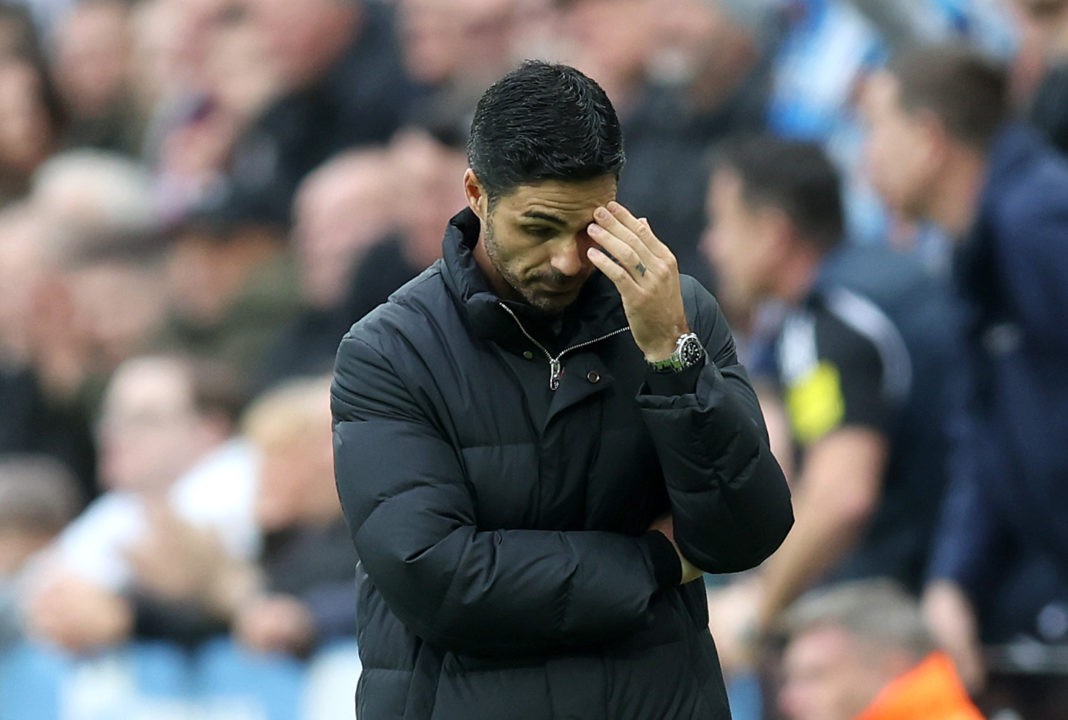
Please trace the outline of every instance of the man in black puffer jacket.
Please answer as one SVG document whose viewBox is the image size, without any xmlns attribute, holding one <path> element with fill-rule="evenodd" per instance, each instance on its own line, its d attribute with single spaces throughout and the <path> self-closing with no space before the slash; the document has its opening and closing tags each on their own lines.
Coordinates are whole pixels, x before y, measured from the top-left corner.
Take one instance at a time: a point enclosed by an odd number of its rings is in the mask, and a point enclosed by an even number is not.
<svg viewBox="0 0 1068 720">
<path fill-rule="evenodd" d="M 601 87 L 571 67 L 529 61 L 493 85 L 478 103 L 471 133 L 465 188 L 469 207 L 450 220 L 444 240 L 444 257 L 354 326 L 339 348 L 332 391 L 336 479 L 358 557 L 358 636 L 364 668 L 357 693 L 357 716 L 366 720 L 724 719 L 731 717 L 708 622 L 701 572 L 733 572 L 756 566 L 778 547 L 793 522 L 787 482 L 768 448 L 764 419 L 713 296 L 677 269 L 674 257 L 647 224 L 613 201 L 624 157 L 618 119 Z"/>
</svg>

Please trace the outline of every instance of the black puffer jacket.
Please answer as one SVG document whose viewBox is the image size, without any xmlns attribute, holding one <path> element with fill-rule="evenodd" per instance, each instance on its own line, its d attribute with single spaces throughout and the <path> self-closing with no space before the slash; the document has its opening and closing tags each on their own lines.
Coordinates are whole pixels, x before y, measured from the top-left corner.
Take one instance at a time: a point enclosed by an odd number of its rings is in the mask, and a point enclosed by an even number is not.
<svg viewBox="0 0 1068 720">
<path fill-rule="evenodd" d="M 521 305 L 501 303 L 490 291 L 470 252 L 478 236 L 478 219 L 467 210 L 453 219 L 445 237 L 444 258 L 393 295 L 392 299 L 355 325 L 340 346 L 332 392 L 336 473 L 339 492 L 359 557 L 358 637 L 364 668 L 357 695 L 358 717 L 368 720 L 637 719 L 729 718 L 721 673 L 710 634 L 702 582 L 679 586 L 679 562 L 663 534 L 645 532 L 655 518 L 672 511 L 677 539 L 686 556 L 708 572 L 737 571 L 757 565 L 779 545 L 793 521 L 787 485 L 770 451 L 754 394 L 735 355 L 732 338 L 712 296 L 687 277 L 682 282 L 688 320 L 714 360 L 689 379 L 689 393 L 659 395 L 647 381 L 644 359 L 629 334 L 618 293 L 605 277 L 593 277 L 556 334 Z M 560 363 L 559 386 L 551 390 L 548 351 Z"/>
</svg>

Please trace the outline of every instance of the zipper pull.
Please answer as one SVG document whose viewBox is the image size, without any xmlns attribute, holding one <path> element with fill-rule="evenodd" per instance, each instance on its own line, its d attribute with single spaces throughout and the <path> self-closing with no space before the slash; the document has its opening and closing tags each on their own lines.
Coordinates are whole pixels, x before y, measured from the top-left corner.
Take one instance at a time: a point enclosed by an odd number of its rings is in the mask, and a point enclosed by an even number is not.
<svg viewBox="0 0 1068 720">
<path fill-rule="evenodd" d="M 562 374 L 562 364 L 559 358 L 550 358 L 550 373 L 549 384 L 550 390 L 555 391 L 560 386 L 560 378 Z"/>
</svg>

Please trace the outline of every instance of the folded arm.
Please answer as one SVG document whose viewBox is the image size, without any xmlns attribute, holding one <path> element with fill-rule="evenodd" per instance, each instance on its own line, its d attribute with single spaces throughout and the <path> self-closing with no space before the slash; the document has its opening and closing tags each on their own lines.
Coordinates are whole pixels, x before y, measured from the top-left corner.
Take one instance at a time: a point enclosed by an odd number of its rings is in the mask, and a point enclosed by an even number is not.
<svg viewBox="0 0 1068 720">
<path fill-rule="evenodd" d="M 667 537 L 655 531 L 639 537 L 597 531 L 479 530 L 475 501 L 454 449 L 422 414 L 387 361 L 362 341 L 350 337 L 342 343 L 333 390 L 335 465 L 339 493 L 361 563 L 392 611 L 418 636 L 445 648 L 487 654 L 526 653 L 616 639 L 643 625 L 650 600 L 659 589 L 678 584 L 681 572 L 678 559 Z"/>
</svg>

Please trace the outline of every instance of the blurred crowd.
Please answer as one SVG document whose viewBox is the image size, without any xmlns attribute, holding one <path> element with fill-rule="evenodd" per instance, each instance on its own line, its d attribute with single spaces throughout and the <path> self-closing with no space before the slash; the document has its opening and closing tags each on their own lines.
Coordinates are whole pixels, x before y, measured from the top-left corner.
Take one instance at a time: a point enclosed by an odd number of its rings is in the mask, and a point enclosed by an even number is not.
<svg viewBox="0 0 1068 720">
<path fill-rule="evenodd" d="M 191 649 L 223 635 L 245 650 L 307 659 L 336 640 L 354 639 L 354 554 L 334 490 L 327 388 L 337 343 L 350 325 L 437 259 L 447 219 L 463 207 L 466 132 L 475 101 L 489 83 L 526 57 L 574 64 L 603 85 L 622 119 L 627 157 L 618 199 L 645 218 L 687 271 L 718 293 L 766 404 L 773 447 L 794 481 L 799 537 L 781 561 L 741 578 L 708 579 L 711 619 L 726 672 L 738 681 L 759 677 L 764 718 L 807 719 L 805 693 L 819 692 L 818 666 L 792 655 L 782 668 L 767 652 L 782 614 L 804 590 L 832 578 L 888 576 L 908 589 L 975 697 L 1033 718 L 1014 703 L 1013 685 L 1047 674 L 1068 685 L 1068 548 L 1058 547 L 1035 564 L 1000 557 L 1031 552 L 1026 544 L 986 548 L 1002 565 L 971 563 L 968 576 L 932 577 L 939 522 L 951 453 L 937 439 L 953 430 L 936 398 L 963 352 L 935 310 L 949 289 L 955 227 L 934 208 L 912 213 L 901 192 L 925 193 L 905 157 L 872 142 L 877 127 L 889 138 L 877 80 L 900 54 L 953 42 L 1005 68 L 1010 113 L 1046 138 L 1051 156 L 1068 150 L 1068 0 L 3 0 L 0 4 L 0 654 L 25 645 L 51 647 L 80 658 L 149 638 Z M 783 373 L 806 362 L 789 296 L 751 274 L 777 250 L 754 239 L 812 220 L 802 186 L 825 158 L 839 207 L 819 207 L 848 246 L 886 252 L 843 267 L 874 279 L 910 352 L 914 378 L 906 397 L 888 400 L 889 364 L 872 379 L 843 338 L 831 338 L 852 381 L 874 387 L 862 407 L 812 409 L 827 374 Z M 755 135 L 810 143 L 819 156 L 769 158 L 736 141 Z M 730 225 L 734 200 L 782 184 L 767 203 L 780 212 Z M 991 577 L 1008 573 L 1044 593 L 1017 604 L 1011 591 L 989 589 Z M 1068 203 L 1060 204 L 1051 232 L 1068 244 Z M 807 517 L 846 517 L 839 529 L 809 527 Z M 928 147 L 928 158 L 955 157 L 949 141 Z M 1044 323 L 1061 323 L 1062 307 L 1046 305 Z M 996 673 L 1010 678 L 1002 701 Z M 1023 637 L 1032 654 L 1012 655 Z"/>
</svg>

